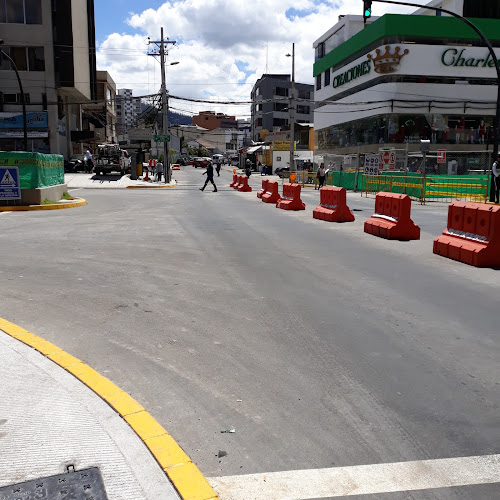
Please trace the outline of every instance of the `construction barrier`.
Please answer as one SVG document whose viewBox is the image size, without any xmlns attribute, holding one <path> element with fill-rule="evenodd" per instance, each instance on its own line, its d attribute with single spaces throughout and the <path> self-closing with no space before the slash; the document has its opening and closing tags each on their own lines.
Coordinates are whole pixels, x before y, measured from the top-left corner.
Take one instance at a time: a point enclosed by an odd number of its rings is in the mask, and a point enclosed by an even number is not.
<svg viewBox="0 0 500 500">
<path fill-rule="evenodd" d="M 250 192 L 253 190 L 252 189 L 248 184 L 248 177 L 246 176 L 240 176 L 241 178 L 241 182 L 238 186 L 238 191 L 243 192 Z"/>
<path fill-rule="evenodd" d="M 454 202 L 449 207 L 447 228 L 442 235 L 434 240 L 433 253 L 477 267 L 500 267 L 500 206 L 493 206 L 470 202 Z"/>
<path fill-rule="evenodd" d="M 180 168 L 180 164 L 172 164 L 172 170 L 181 170 Z"/>
<path fill-rule="evenodd" d="M 276 207 L 281 209 L 288 210 L 305 210 L 305 205 L 300 198 L 301 188 L 300 184 L 284 183 L 283 186 L 283 194 L 276 204 Z"/>
<path fill-rule="evenodd" d="M 233 174 L 233 182 L 230 183 L 229 186 L 234 188 L 238 183 L 238 175 L 234 174 Z"/>
<path fill-rule="evenodd" d="M 376 195 L 375 208 L 375 213 L 364 223 L 364 232 L 387 239 L 408 240 L 413 240 L 420 239 L 420 227 L 414 224 L 410 217 L 411 203 L 410 196 L 394 193 L 381 192 Z"/>
<path fill-rule="evenodd" d="M 237 174 L 237 179 L 236 184 L 234 184 L 233 188 L 237 191 L 242 184 L 242 177 L 244 176 L 238 175 Z"/>
<path fill-rule="evenodd" d="M 351 222 L 355 220 L 354 214 L 349 209 L 346 203 L 346 190 L 342 188 L 330 186 L 325 186 L 320 189 L 320 204 L 313 211 L 313 218 L 333 222 Z"/>
<path fill-rule="evenodd" d="M 279 188 L 278 182 L 269 180 L 267 186 L 267 192 L 263 193 L 262 197 L 261 198 L 263 202 L 276 204 L 280 199 Z"/>
<path fill-rule="evenodd" d="M 263 194 L 266 193 L 269 180 L 267 179 L 263 179 L 262 182 L 262 189 L 257 192 L 257 197 L 260 199 L 262 199 Z"/>
</svg>

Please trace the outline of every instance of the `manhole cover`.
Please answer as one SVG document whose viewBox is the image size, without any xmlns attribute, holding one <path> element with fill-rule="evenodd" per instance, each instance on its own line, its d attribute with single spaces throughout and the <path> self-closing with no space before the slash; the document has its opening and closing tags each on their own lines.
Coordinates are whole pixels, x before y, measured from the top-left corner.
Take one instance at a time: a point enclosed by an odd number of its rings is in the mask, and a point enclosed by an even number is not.
<svg viewBox="0 0 500 500">
<path fill-rule="evenodd" d="M 107 496 L 99 469 L 95 467 L 79 471 L 73 471 L 58 475 L 46 477 L 8 486 L 0 487 L 0 500 L 51 500 L 55 499 L 62 500 L 107 500 Z"/>
</svg>

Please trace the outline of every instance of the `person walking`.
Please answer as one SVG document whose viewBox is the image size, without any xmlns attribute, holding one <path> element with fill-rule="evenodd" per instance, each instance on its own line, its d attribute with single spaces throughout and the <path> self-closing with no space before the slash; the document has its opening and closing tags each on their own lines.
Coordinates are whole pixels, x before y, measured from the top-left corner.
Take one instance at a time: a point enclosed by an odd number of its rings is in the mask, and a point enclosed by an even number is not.
<svg viewBox="0 0 500 500">
<path fill-rule="evenodd" d="M 321 163 L 319 169 L 318 167 L 317 176 L 319 186 L 318 189 L 322 189 L 320 188 L 323 187 L 325 180 L 326 173 L 324 165 L 324 163 Z"/>
<path fill-rule="evenodd" d="M 92 172 L 93 166 L 94 168 L 93 161 L 93 157 L 89 149 L 87 149 L 85 155 L 85 171 L 89 173 Z"/>
<path fill-rule="evenodd" d="M 219 159 L 217 160 L 216 161 L 216 170 L 218 178 L 220 176 L 221 164 L 221 160 Z"/>
<path fill-rule="evenodd" d="M 500 181 L 499 173 L 500 163 L 500 153 L 497 160 L 493 163 L 492 168 L 492 174 L 491 183 L 492 183 L 490 191 L 490 201 L 493 201 L 496 203 L 499 203 Z M 494 200 L 493 200 L 491 194 L 495 193 L 494 194 Z"/>
<path fill-rule="evenodd" d="M 157 166 L 156 181 L 159 182 L 161 181 L 164 168 L 163 163 L 160 161 L 158 161 Z"/>
<path fill-rule="evenodd" d="M 204 191 L 205 187 L 207 186 L 208 182 L 211 182 L 213 186 L 214 187 L 213 192 L 217 192 L 217 188 L 214 182 L 213 175 L 214 175 L 214 171 L 213 167 L 211 163 L 209 163 L 207 167 L 207 170 L 201 175 L 207 175 L 207 177 L 204 185 L 202 188 L 198 188 L 202 191 Z"/>
</svg>

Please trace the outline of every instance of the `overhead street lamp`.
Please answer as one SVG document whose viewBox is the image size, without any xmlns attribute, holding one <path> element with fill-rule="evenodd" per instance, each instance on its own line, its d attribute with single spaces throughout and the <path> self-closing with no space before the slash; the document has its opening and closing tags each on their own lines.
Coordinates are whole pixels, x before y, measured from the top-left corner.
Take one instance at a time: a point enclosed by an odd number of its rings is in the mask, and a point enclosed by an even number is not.
<svg viewBox="0 0 500 500">
<path fill-rule="evenodd" d="M 491 44 L 481 31 L 468 19 L 452 11 L 446 9 L 413 3 L 394 0 L 372 0 L 368 1 L 364 1 L 364 11 L 366 11 L 367 3 L 370 8 L 370 16 L 371 14 L 371 5 L 372 1 L 380 3 L 392 4 L 423 8 L 434 10 L 439 12 L 443 12 L 458 18 L 474 30 L 479 36 L 488 49 L 494 64 L 497 74 L 497 93 L 496 112 L 494 126 L 493 151 L 493 159 L 495 162 L 498 156 L 499 142 L 500 110 L 500 67 L 497 57 Z M 490 202 L 495 200 L 491 199 L 492 195 L 492 190 L 490 190 Z"/>
<path fill-rule="evenodd" d="M 290 155 L 289 166 L 291 172 L 296 170 L 295 166 L 294 157 L 294 141 L 295 129 L 294 125 L 295 117 L 295 102 L 294 98 L 295 90 L 295 42 L 292 45 L 292 54 L 286 54 L 286 57 L 292 57 L 291 89 L 290 104 L 290 108 L 289 112 L 290 116 Z"/>
<path fill-rule="evenodd" d="M 26 107 L 25 96 L 22 84 L 18 70 L 16 65 L 12 58 L 4 51 L 0 49 L 0 53 L 11 62 L 13 68 L 16 74 L 19 86 L 20 91 L 20 95 L 22 103 L 23 125 L 23 150 L 26 151 L 28 150 L 27 145 L 27 126 Z M 0 45 L 4 44 L 4 39 L 0 39 Z"/>
<path fill-rule="evenodd" d="M 166 66 L 171 66 L 179 64 L 179 61 L 175 61 L 167 64 L 163 64 L 162 70 L 164 73 L 163 79 L 162 98 L 163 110 L 162 116 L 163 120 L 162 125 L 164 135 L 169 136 L 168 109 L 168 94 L 166 88 Z M 170 143 L 166 141 L 164 144 L 164 151 L 165 173 L 164 171 L 165 179 L 165 183 L 169 183 L 171 179 L 170 163 L 169 154 L 169 147 Z M 167 56 L 169 54 L 165 51 Z"/>
</svg>

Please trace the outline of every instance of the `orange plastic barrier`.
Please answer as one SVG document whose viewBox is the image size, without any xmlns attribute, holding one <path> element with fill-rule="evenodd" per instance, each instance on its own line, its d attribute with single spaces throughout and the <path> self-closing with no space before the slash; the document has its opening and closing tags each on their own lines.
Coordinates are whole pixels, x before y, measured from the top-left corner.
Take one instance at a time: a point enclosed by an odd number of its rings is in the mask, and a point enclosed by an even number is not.
<svg viewBox="0 0 500 500">
<path fill-rule="evenodd" d="M 268 179 L 263 179 L 262 182 L 262 189 L 257 192 L 257 197 L 261 199 L 263 194 L 266 193 L 268 184 Z"/>
<path fill-rule="evenodd" d="M 283 186 L 283 194 L 276 204 L 276 207 L 281 209 L 288 210 L 305 210 L 305 204 L 300 200 L 301 187 L 299 184 L 285 183 Z"/>
<path fill-rule="evenodd" d="M 231 187 L 233 187 L 238 184 L 238 176 L 235 174 L 233 174 L 233 182 L 232 182 L 228 185 Z"/>
<path fill-rule="evenodd" d="M 408 240 L 413 240 L 420 239 L 420 227 L 414 224 L 410 217 L 411 205 L 411 198 L 407 195 L 393 193 L 381 192 L 376 195 L 375 212 L 364 224 L 364 232 L 387 239 Z"/>
<path fill-rule="evenodd" d="M 267 192 L 264 193 L 261 198 L 263 202 L 276 204 L 280 199 L 279 188 L 278 182 L 274 181 L 268 180 L 267 188 Z"/>
<path fill-rule="evenodd" d="M 330 186 L 325 186 L 320 189 L 320 204 L 317 208 L 313 210 L 313 218 L 333 222 L 351 222 L 355 220 L 353 213 L 349 209 L 346 203 L 346 192 L 345 188 Z"/>
<path fill-rule="evenodd" d="M 248 184 L 248 177 L 246 176 L 241 176 L 241 182 L 238 186 L 238 191 L 243 192 L 250 192 L 253 190 L 252 189 Z"/>
<path fill-rule="evenodd" d="M 447 228 L 442 235 L 434 240 L 433 253 L 477 267 L 500 267 L 500 207 L 470 202 L 453 202 L 449 207 Z"/>
</svg>

